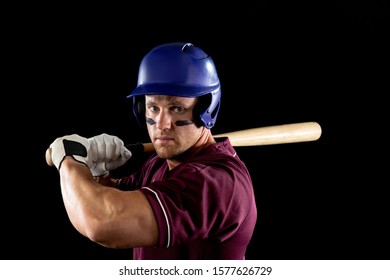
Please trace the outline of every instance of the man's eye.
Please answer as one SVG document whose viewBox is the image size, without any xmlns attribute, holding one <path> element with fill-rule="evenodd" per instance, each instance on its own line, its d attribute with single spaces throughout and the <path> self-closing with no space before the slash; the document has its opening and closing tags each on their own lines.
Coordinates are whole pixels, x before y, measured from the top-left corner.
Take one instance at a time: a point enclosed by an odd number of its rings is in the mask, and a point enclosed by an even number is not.
<svg viewBox="0 0 390 280">
<path fill-rule="evenodd" d="M 173 109 L 176 113 L 180 113 L 184 111 L 184 108 L 182 107 L 174 107 Z"/>
<path fill-rule="evenodd" d="M 158 107 L 156 106 L 150 106 L 149 109 L 150 110 L 154 112 L 158 111 Z"/>
</svg>

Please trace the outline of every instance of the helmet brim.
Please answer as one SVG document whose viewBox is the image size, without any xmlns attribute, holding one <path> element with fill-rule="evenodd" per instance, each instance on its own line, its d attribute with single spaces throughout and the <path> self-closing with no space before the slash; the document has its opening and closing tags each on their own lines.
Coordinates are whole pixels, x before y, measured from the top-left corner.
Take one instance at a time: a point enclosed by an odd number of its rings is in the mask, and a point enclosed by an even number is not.
<svg viewBox="0 0 390 280">
<path fill-rule="evenodd" d="M 131 92 L 127 97 L 128 98 L 137 96 L 150 95 L 163 95 L 183 97 L 198 97 L 215 91 L 219 89 L 220 85 L 211 86 L 207 87 L 198 87 L 190 86 L 192 87 L 176 85 L 162 84 L 149 84 L 147 85 L 140 85 Z"/>
</svg>

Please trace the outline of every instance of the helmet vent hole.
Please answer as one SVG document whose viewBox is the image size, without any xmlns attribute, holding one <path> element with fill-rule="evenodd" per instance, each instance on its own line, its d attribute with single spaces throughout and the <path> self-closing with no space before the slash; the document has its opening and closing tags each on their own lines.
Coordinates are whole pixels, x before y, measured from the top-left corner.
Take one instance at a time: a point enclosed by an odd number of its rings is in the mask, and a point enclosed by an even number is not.
<svg viewBox="0 0 390 280">
<path fill-rule="evenodd" d="M 188 48 L 193 46 L 193 44 L 191 43 L 187 43 L 183 45 L 182 50 L 184 53 L 187 49 Z"/>
</svg>

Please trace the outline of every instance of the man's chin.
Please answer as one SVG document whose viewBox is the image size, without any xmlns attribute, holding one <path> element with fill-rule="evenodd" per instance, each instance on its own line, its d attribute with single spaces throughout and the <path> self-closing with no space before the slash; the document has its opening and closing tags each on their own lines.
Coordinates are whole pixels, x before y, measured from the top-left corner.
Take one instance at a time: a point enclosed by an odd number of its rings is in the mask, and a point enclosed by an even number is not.
<svg viewBox="0 0 390 280">
<path fill-rule="evenodd" d="M 181 153 L 173 151 L 173 150 L 168 147 L 155 147 L 156 152 L 159 157 L 163 159 L 173 159 L 181 155 Z"/>
<path fill-rule="evenodd" d="M 171 152 L 167 147 L 155 146 L 155 149 L 158 156 L 163 159 L 168 159 L 172 157 L 172 153 Z"/>
</svg>

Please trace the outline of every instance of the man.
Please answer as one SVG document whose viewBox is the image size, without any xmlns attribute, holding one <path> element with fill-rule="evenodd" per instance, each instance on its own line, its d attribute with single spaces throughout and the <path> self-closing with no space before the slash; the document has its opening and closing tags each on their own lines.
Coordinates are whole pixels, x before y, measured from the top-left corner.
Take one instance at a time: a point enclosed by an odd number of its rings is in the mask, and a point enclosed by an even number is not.
<svg viewBox="0 0 390 280">
<path fill-rule="evenodd" d="M 132 154 L 118 137 L 106 134 L 102 134 L 88 139 L 75 134 L 57 138 L 51 145 L 53 162 L 59 171 L 62 194 L 66 210 L 71 222 L 80 233 L 97 243 L 110 248 L 133 248 L 133 259 L 244 259 L 247 247 L 252 237 L 257 217 L 257 212 L 250 174 L 227 138 L 217 140 L 212 137 L 211 129 L 215 124 L 220 106 L 221 94 L 220 82 L 212 58 L 201 49 L 190 43 L 178 43 L 174 42 L 155 47 L 141 60 L 137 86 L 128 97 L 132 99 L 134 113 L 140 125 L 146 127 L 155 151 L 139 170 L 119 179 L 110 178 L 110 171 L 123 166 Z"/>
</svg>

